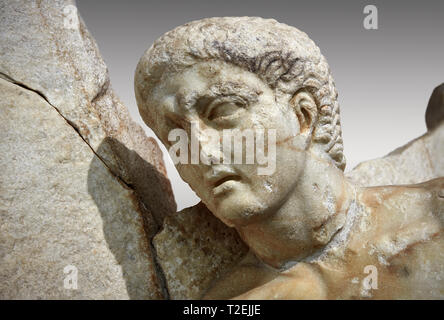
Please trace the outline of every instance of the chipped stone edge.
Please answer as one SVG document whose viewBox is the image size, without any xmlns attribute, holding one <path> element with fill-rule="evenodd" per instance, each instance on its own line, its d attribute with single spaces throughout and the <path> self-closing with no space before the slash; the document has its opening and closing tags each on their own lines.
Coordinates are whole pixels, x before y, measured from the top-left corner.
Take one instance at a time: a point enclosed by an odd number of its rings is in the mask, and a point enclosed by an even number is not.
<svg viewBox="0 0 444 320">
<path fill-rule="evenodd" d="M 51 104 L 45 95 L 41 92 L 32 88 L 21 82 L 17 81 L 8 75 L 0 71 L 0 78 L 6 81 L 24 89 L 35 93 L 43 99 L 49 106 L 53 107 L 56 111 L 66 122 L 80 137 L 90 149 L 95 156 L 99 159 L 112 175 L 126 190 L 130 190 L 136 197 L 138 203 L 146 209 L 145 204 L 137 196 L 137 192 L 121 177 L 110 168 L 107 164 L 85 139 L 81 134 L 75 124 L 65 117 L 63 115 L 58 108 Z M 153 243 L 153 238 L 161 230 L 161 226 L 157 225 L 157 222 L 153 220 L 156 224 L 156 230 L 152 236 L 149 236 L 146 229 L 146 223 L 143 217 L 143 213 L 139 211 L 142 216 L 144 230 L 150 249 L 157 281 L 161 293 L 164 299 L 169 300 L 170 297 L 164 272 L 158 260 L 157 253 Z M 103 95 L 106 94 L 110 81 L 108 80 L 93 99 L 94 100 Z"/>
</svg>

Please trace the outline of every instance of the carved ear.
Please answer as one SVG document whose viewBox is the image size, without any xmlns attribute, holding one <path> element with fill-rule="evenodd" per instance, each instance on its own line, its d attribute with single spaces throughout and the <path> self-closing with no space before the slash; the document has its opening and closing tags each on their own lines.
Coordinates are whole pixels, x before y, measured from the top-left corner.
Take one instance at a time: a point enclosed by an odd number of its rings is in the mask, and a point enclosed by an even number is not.
<svg viewBox="0 0 444 320">
<path fill-rule="evenodd" d="M 308 134 L 312 132 L 313 126 L 316 121 L 317 117 L 317 105 L 315 100 L 311 94 L 305 90 L 300 90 L 294 95 L 290 101 L 290 103 L 294 110 L 297 116 L 299 121 L 301 134 Z"/>
</svg>

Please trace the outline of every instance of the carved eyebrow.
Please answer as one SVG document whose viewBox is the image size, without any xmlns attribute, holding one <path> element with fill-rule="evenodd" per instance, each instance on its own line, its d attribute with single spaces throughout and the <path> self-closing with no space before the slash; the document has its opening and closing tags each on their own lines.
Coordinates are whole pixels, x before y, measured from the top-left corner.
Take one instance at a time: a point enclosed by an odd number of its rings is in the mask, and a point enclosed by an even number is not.
<svg viewBox="0 0 444 320">
<path fill-rule="evenodd" d="M 242 97 L 247 100 L 257 99 L 260 94 L 262 94 L 262 91 L 252 88 L 244 83 L 229 81 L 230 82 L 218 83 L 210 87 L 210 92 L 218 96 L 240 95 Z"/>
</svg>

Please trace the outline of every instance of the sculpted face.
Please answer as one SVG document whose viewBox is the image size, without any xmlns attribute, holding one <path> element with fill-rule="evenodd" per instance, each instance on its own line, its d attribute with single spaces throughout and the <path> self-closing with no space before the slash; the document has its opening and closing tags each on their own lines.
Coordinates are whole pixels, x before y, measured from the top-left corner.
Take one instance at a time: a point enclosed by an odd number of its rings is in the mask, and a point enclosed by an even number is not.
<svg viewBox="0 0 444 320">
<path fill-rule="evenodd" d="M 226 224 L 235 228 L 257 257 L 269 265 L 279 267 L 296 259 L 302 259 L 327 243 L 342 226 L 344 214 L 337 214 L 349 201 L 342 201 L 349 193 L 341 170 L 345 165 L 342 149 L 342 139 L 336 89 L 326 61 L 315 44 L 301 31 L 273 20 L 246 17 L 240 18 L 227 17 L 198 20 L 176 28 L 160 38 L 147 50 L 138 63 L 134 79 L 136 98 L 142 118 L 153 129 L 169 151 L 181 176 L 193 189 L 212 213 Z"/>
<path fill-rule="evenodd" d="M 267 130 L 275 130 L 276 144 L 276 157 L 275 170 L 267 175 L 258 175 L 258 168 L 265 166 L 256 162 L 252 164 L 245 164 L 245 155 L 241 164 L 223 164 L 206 164 L 201 161 L 197 164 L 178 164 L 177 168 L 181 176 L 192 188 L 215 215 L 229 226 L 243 226 L 267 217 L 275 212 L 286 199 L 296 183 L 305 165 L 307 136 L 288 98 L 278 99 L 272 89 L 255 74 L 225 62 L 213 60 L 197 63 L 181 72 L 170 75 L 156 87 L 152 95 L 162 121 L 155 126 L 156 133 L 167 147 L 171 147 L 176 142 L 167 140 L 172 129 L 183 128 L 191 138 L 191 127 L 199 128 L 198 140 L 200 148 L 200 152 L 214 159 L 222 157 L 222 143 L 217 144 L 209 138 L 216 136 L 223 139 L 223 130 L 232 129 L 265 129 L 265 152 L 270 150 L 270 142 L 267 138 Z M 301 93 L 290 100 L 302 105 L 305 103 L 312 106 L 314 102 L 309 94 Z M 244 140 L 242 153 L 246 153 L 246 144 Z M 235 151 L 232 147 L 231 155 L 233 160 Z"/>
</svg>

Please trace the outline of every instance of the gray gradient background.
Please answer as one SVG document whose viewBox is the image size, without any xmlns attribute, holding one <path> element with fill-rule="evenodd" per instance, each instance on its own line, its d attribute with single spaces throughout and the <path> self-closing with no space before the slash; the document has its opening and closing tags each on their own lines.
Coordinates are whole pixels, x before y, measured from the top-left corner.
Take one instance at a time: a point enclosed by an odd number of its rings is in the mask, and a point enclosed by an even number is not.
<svg viewBox="0 0 444 320">
<path fill-rule="evenodd" d="M 349 171 L 360 162 L 382 156 L 426 132 L 424 116 L 427 103 L 433 88 L 444 81 L 444 1 L 419 1 L 415 3 L 400 1 L 235 1 L 228 0 L 214 1 L 143 1 L 77 0 L 77 6 L 88 28 L 96 40 L 109 69 L 113 87 L 130 111 L 133 118 L 143 125 L 148 135 L 154 136 L 151 130 L 144 125 L 138 113 L 133 90 L 133 77 L 136 65 L 143 52 L 161 35 L 179 25 L 200 18 L 216 16 L 258 16 L 274 19 L 303 30 L 314 40 L 328 60 L 338 89 L 347 167 Z M 167 167 L 179 209 L 195 204 L 199 201 L 187 184 L 182 181 L 169 158 L 166 149 L 162 146 Z M 363 7 L 369 4 L 377 5 L 379 30 L 365 30 L 363 26 Z"/>
</svg>

